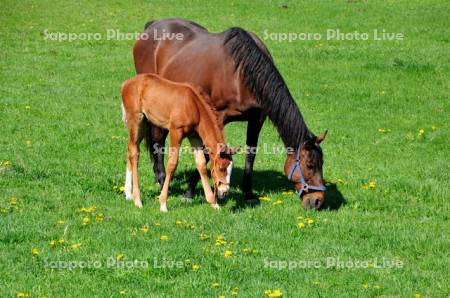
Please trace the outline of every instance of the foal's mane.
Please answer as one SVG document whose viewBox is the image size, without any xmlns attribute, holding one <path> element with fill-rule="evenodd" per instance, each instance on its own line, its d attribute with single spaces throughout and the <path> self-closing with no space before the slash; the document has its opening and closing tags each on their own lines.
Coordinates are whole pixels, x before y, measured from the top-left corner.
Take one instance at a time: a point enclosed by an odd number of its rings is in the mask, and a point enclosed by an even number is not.
<svg viewBox="0 0 450 298">
<path fill-rule="evenodd" d="M 218 121 L 217 116 L 202 94 L 201 94 L 199 90 L 191 85 L 190 85 L 186 83 L 184 85 L 192 90 L 195 94 L 198 100 L 199 101 L 195 101 L 206 111 L 207 116 L 209 119 L 211 123 L 211 128 L 213 131 L 215 135 L 216 140 L 220 143 L 224 143 L 224 136 L 223 132 L 219 127 L 217 121 Z"/>
<path fill-rule="evenodd" d="M 261 106 L 264 113 L 266 113 L 277 129 L 280 136 L 286 147 L 298 149 L 304 141 L 313 137 L 304 120 L 281 75 L 272 61 L 257 45 L 251 36 L 244 30 L 240 28 L 230 28 L 226 33 L 224 44 L 228 54 L 234 59 L 236 66 L 236 70 L 240 70 L 246 85 Z"/>
</svg>

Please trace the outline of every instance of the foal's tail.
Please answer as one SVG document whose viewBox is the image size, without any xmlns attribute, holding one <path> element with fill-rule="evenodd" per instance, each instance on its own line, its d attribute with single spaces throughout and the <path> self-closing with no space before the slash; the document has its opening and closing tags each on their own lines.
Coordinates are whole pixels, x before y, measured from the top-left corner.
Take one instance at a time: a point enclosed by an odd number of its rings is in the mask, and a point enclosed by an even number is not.
<svg viewBox="0 0 450 298">
<path fill-rule="evenodd" d="M 123 103 L 130 101 L 134 94 L 133 89 L 132 91 L 133 86 L 132 86 L 133 81 L 134 80 L 130 79 L 123 82 L 121 89 L 121 106 L 122 116 L 122 120 L 125 126 L 127 126 L 127 112 L 125 108 L 125 104 Z"/>
</svg>

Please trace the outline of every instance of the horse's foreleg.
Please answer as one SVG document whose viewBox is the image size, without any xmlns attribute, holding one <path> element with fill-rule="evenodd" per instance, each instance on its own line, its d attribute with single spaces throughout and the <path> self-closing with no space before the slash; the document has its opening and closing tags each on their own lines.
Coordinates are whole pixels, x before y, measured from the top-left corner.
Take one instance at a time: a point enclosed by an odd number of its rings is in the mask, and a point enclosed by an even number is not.
<svg viewBox="0 0 450 298">
<path fill-rule="evenodd" d="M 262 127 L 266 117 L 260 110 L 254 112 L 250 117 L 248 122 L 247 131 L 247 139 L 246 143 L 247 147 L 246 149 L 245 168 L 243 176 L 242 186 L 242 190 L 245 195 L 245 199 L 249 201 L 256 199 L 253 193 L 252 188 L 252 182 L 253 166 L 256 155 L 256 152 L 259 135 Z"/>
<path fill-rule="evenodd" d="M 200 179 L 200 175 L 198 171 L 193 171 L 189 177 L 188 188 L 187 192 L 185 193 L 185 197 L 191 199 L 194 197 L 195 193 L 195 189 Z M 209 161 L 209 155 L 207 154 L 203 154 L 203 151 L 202 153 L 204 156 L 205 162 L 205 166 Z"/>
<path fill-rule="evenodd" d="M 170 142 L 169 149 L 169 156 L 167 164 L 166 174 L 163 186 L 159 197 L 160 205 L 160 212 L 167 212 L 167 205 L 168 189 L 170 181 L 177 166 L 179 154 L 179 150 L 183 136 L 183 132 L 180 130 L 172 129 L 169 133 Z"/>
<path fill-rule="evenodd" d="M 145 140 L 147 148 L 149 152 L 150 157 L 153 162 L 153 171 L 155 176 L 156 182 L 160 184 L 160 189 L 162 189 L 165 178 L 164 157 L 164 153 L 165 141 L 167 134 L 167 130 L 162 129 L 148 122 L 148 128 L 145 135 Z"/>
</svg>

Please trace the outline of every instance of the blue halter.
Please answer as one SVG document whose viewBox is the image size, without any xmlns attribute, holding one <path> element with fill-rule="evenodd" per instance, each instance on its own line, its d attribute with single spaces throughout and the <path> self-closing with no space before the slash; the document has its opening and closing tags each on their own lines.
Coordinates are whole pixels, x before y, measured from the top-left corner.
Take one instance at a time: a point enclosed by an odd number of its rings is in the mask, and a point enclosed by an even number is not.
<svg viewBox="0 0 450 298">
<path fill-rule="evenodd" d="M 311 190 L 324 192 L 326 191 L 326 187 L 324 185 L 314 186 L 309 185 L 305 180 L 300 166 L 300 154 L 301 148 L 297 151 L 295 163 L 292 166 L 287 179 L 291 180 L 294 172 L 296 169 L 299 174 L 301 181 L 300 181 L 302 186 L 301 187 L 300 191 L 296 191 L 300 199 L 304 191 Z"/>
</svg>

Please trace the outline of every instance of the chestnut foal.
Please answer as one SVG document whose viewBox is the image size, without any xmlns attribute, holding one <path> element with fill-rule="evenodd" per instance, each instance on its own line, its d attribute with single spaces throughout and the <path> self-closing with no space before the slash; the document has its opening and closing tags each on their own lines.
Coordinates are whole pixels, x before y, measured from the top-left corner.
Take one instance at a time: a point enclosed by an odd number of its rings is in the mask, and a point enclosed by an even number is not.
<svg viewBox="0 0 450 298">
<path fill-rule="evenodd" d="M 170 145 L 169 156 L 166 169 L 167 173 L 159 198 L 161 212 L 167 212 L 167 200 L 169 183 L 177 166 L 180 146 L 183 139 L 188 137 L 194 152 L 195 165 L 200 174 L 206 200 L 215 209 L 219 208 L 217 201 L 217 196 L 222 197 L 229 191 L 229 187 L 232 164 L 231 156 L 238 150 L 225 146 L 223 132 L 218 126 L 215 115 L 203 97 L 190 85 L 172 82 L 153 74 L 140 74 L 124 82 L 122 89 L 122 105 L 123 119 L 129 130 L 129 138 L 125 188 L 126 199 L 133 199 L 136 207 L 141 209 L 142 205 L 138 183 L 138 170 L 139 146 L 144 134 L 145 122 L 150 121 L 153 125 L 169 130 Z M 214 182 L 214 194 L 211 190 L 208 180 L 203 145 L 205 145 L 211 161 L 211 175 Z"/>
</svg>

